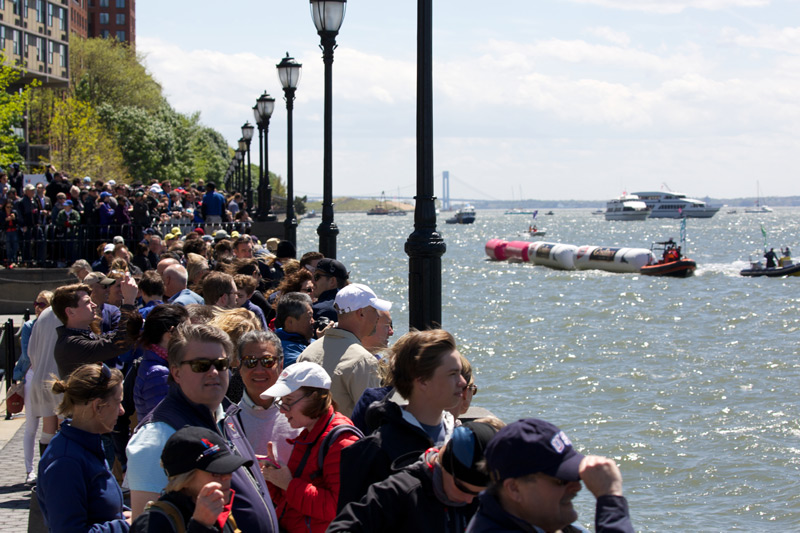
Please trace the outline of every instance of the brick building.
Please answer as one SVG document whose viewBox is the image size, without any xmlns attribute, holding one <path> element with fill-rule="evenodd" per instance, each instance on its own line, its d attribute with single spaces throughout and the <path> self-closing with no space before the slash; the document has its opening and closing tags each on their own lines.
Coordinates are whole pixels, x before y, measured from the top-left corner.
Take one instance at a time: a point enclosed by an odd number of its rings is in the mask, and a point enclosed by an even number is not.
<svg viewBox="0 0 800 533">
<path fill-rule="evenodd" d="M 135 45 L 135 0 L 88 0 L 88 37 L 97 37 L 110 38 L 129 43 L 133 48 Z"/>
</svg>

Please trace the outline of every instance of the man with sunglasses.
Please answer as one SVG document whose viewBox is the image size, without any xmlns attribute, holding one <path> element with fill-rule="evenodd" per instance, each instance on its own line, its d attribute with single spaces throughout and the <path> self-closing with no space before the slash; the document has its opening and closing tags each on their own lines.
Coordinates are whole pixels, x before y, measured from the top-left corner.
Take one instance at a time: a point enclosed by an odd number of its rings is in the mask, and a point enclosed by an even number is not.
<svg viewBox="0 0 800 533">
<path fill-rule="evenodd" d="M 315 303 L 313 305 L 314 321 L 318 321 L 321 317 L 325 317 L 334 323 L 337 319 L 337 313 L 334 307 L 335 298 L 338 292 L 349 284 L 349 274 L 344 264 L 334 259 L 324 258 L 317 263 L 314 273 L 314 289 L 311 296 Z"/>
<path fill-rule="evenodd" d="M 622 494 L 622 476 L 613 459 L 597 456 L 585 456 L 575 450 L 570 440 L 562 430 L 546 421 L 531 418 L 517 421 L 500 430 L 487 447 L 485 454 L 491 482 L 487 490 L 480 495 L 480 508 L 466 530 L 471 533 L 488 532 L 546 532 L 581 533 L 587 531 L 576 523 L 577 515 L 572 502 L 580 490 L 582 480 L 596 498 L 595 532 L 600 533 L 633 533 L 626 499 Z"/>
<path fill-rule="evenodd" d="M 278 533 L 277 519 L 264 478 L 259 469 L 255 453 L 240 428 L 233 420 L 227 420 L 222 404 L 228 387 L 230 359 L 233 349 L 230 339 L 224 331 L 210 325 L 184 324 L 175 330 L 168 349 L 168 362 L 170 369 L 170 388 L 164 400 L 143 420 L 127 446 L 128 466 L 128 481 L 131 491 L 131 508 L 134 519 L 142 513 L 148 501 L 156 500 L 166 485 L 167 479 L 159 461 L 165 443 L 177 430 L 187 425 L 202 427 L 218 432 L 226 437 L 231 451 L 251 461 L 255 466 L 242 466 L 233 473 L 231 486 L 235 493 L 232 513 L 240 529 L 249 533 Z"/>
<path fill-rule="evenodd" d="M 465 423 L 456 429 L 447 444 L 440 450 L 432 448 L 425 452 L 419 461 L 395 473 L 386 479 L 371 486 L 361 500 L 347 504 L 330 525 L 327 532 L 369 532 L 462 533 L 478 508 L 476 497 L 490 482 L 484 464 L 484 450 L 503 423 L 495 418 L 489 417 Z"/>
<path fill-rule="evenodd" d="M 285 416 L 281 416 L 277 403 L 270 397 L 261 397 L 262 393 L 277 382 L 279 376 L 283 370 L 283 355 L 280 339 L 270 330 L 256 331 L 246 332 L 239 340 L 238 350 L 240 363 L 239 373 L 246 388 L 239 403 L 228 408 L 226 415 L 226 424 L 235 423 L 237 431 L 243 432 L 257 454 L 263 456 L 269 456 L 267 446 L 271 440 L 276 445 L 275 455 L 287 462 L 293 447 L 286 440 L 297 438 L 301 431 L 290 426 Z"/>
</svg>

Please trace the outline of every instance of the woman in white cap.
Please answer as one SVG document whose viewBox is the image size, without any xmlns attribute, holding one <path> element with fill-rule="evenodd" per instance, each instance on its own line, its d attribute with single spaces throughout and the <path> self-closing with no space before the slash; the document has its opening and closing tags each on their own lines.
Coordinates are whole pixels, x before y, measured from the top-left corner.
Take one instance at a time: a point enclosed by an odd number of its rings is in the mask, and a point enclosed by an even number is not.
<svg viewBox="0 0 800 533">
<path fill-rule="evenodd" d="M 361 435 L 346 416 L 338 413 L 330 392 L 331 378 L 319 364 L 308 362 L 298 362 L 283 371 L 275 384 L 264 392 L 262 396 L 279 398 L 276 403 L 292 427 L 304 430 L 292 442 L 294 446 L 290 459 L 275 457 L 273 446 L 270 442 L 268 457 L 262 463 L 262 470 L 269 485 L 281 528 L 289 533 L 302 532 L 323 533 L 335 516 L 339 492 L 340 462 L 341 450 L 359 440 Z"/>
</svg>

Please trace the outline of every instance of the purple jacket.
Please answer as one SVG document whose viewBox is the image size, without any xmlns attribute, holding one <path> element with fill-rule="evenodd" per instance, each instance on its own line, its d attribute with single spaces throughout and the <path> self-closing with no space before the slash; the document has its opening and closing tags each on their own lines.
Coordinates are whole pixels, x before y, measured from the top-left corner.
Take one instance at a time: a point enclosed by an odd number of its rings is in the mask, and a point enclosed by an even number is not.
<svg viewBox="0 0 800 533">
<path fill-rule="evenodd" d="M 134 403 L 138 418 L 140 421 L 157 406 L 166 395 L 169 389 L 168 383 L 169 371 L 166 361 L 153 351 L 146 349 L 139 366 L 134 387 Z"/>
</svg>

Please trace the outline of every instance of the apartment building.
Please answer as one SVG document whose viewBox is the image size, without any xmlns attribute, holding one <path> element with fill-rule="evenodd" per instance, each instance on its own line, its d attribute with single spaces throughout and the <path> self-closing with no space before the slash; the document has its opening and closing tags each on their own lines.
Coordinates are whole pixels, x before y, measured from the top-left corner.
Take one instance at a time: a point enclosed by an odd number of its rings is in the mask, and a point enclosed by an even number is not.
<svg viewBox="0 0 800 533">
<path fill-rule="evenodd" d="M 65 86 L 68 81 L 68 52 L 70 4 L 77 0 L 0 0 L 0 45 L 7 64 L 19 67 L 23 73 L 23 83 L 36 78 L 47 86 Z"/>
<path fill-rule="evenodd" d="M 88 0 L 88 33 L 89 37 L 113 38 L 119 41 L 129 43 L 131 47 L 135 47 L 135 0 Z"/>
</svg>

